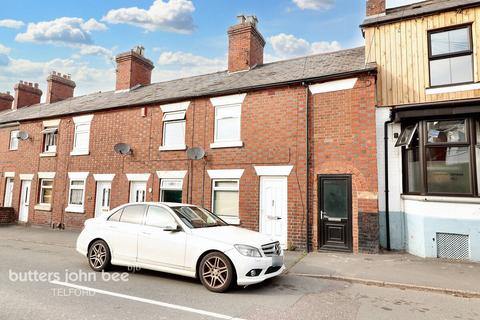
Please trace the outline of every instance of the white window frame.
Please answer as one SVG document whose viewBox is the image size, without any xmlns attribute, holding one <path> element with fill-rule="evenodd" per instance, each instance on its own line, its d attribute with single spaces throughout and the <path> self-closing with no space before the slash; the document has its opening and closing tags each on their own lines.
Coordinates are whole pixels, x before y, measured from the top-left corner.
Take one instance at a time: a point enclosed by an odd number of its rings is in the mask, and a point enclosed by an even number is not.
<svg viewBox="0 0 480 320">
<path fill-rule="evenodd" d="M 70 154 L 70 155 L 74 156 L 83 155 L 87 155 L 89 154 L 91 123 L 93 119 L 93 115 L 86 115 L 88 116 L 84 116 L 74 117 L 73 119 L 75 126 L 74 131 L 73 148 Z M 76 147 L 77 141 L 77 136 L 81 133 L 88 133 L 88 140 L 86 144 L 88 146 L 84 148 L 78 148 Z M 85 126 L 86 128 L 82 130 L 78 130 L 80 126 Z"/>
<path fill-rule="evenodd" d="M 18 134 L 20 131 L 18 129 L 10 131 L 9 149 L 10 151 L 14 151 L 18 150 L 19 145 L 19 141 Z"/>
<path fill-rule="evenodd" d="M 240 147 L 244 146 L 241 137 L 242 109 L 242 105 L 245 98 L 247 94 L 238 94 L 234 95 L 212 98 L 210 100 L 215 109 L 214 132 L 214 142 L 210 144 L 210 148 L 219 148 Z M 218 121 L 223 119 L 236 118 L 238 117 L 238 136 L 234 139 L 223 139 L 220 137 L 218 137 Z M 235 112 L 239 115 L 231 116 L 233 115 L 225 116 L 220 118 L 217 112 L 223 108 L 235 108 L 235 107 L 239 109 Z"/>
<path fill-rule="evenodd" d="M 39 195 L 38 204 L 44 206 L 51 206 L 53 201 L 53 195 L 52 198 L 52 202 L 48 203 L 46 202 L 42 202 L 43 197 L 43 193 L 44 191 L 49 189 L 53 191 L 53 187 L 54 179 L 48 178 L 39 178 L 39 189 L 40 187 Z M 45 181 L 51 181 L 53 185 L 49 186 L 44 186 L 43 183 Z"/>
<path fill-rule="evenodd" d="M 58 138 L 57 133 L 58 135 L 58 128 L 56 127 L 49 127 L 47 128 L 46 128 L 42 131 L 43 135 L 43 153 L 47 154 L 55 154 L 57 150 Z M 47 142 L 51 139 L 55 143 L 51 145 L 47 144 Z"/>
<path fill-rule="evenodd" d="M 212 196 L 211 209 L 215 214 L 215 192 L 218 191 L 236 191 L 238 195 L 238 202 L 240 206 L 240 179 L 233 179 L 219 178 L 217 179 L 212 179 Z M 220 217 L 228 223 L 231 224 L 239 225 L 240 223 L 240 219 L 239 217 L 240 211 L 238 207 L 238 211 L 236 215 L 219 215 L 219 218 Z M 235 188 L 223 187 L 216 187 L 215 184 L 217 182 L 236 182 L 236 186 Z"/>
<path fill-rule="evenodd" d="M 183 192 L 183 179 L 176 179 L 168 178 L 164 178 L 160 180 L 160 201 L 163 202 L 164 200 L 164 191 L 178 191 Z M 163 185 L 167 183 L 167 182 L 174 183 L 178 184 L 177 185 L 173 187 Z"/>
<path fill-rule="evenodd" d="M 176 111 L 172 112 L 164 113 L 163 118 L 162 147 L 161 145 L 160 150 L 164 151 L 171 150 L 186 150 L 185 138 L 186 128 L 186 111 Z M 184 143 L 178 145 L 172 144 L 168 144 L 166 140 L 167 134 L 167 127 L 172 124 L 177 124 L 175 123 L 179 123 L 183 124 Z"/>
<path fill-rule="evenodd" d="M 13 200 L 14 180 L 14 176 L 8 176 L 5 174 L 6 177 L 5 186 L 4 202 L 3 206 L 6 207 L 12 207 Z"/>
<path fill-rule="evenodd" d="M 65 210 L 66 212 L 79 213 L 85 213 L 85 208 L 84 210 L 85 204 L 86 185 L 88 174 L 90 173 L 86 172 L 70 172 L 68 173 L 69 177 L 69 181 L 68 200 L 68 205 L 66 209 Z M 82 199 L 82 204 L 80 205 L 75 204 L 71 204 L 71 193 L 72 189 L 79 190 L 83 190 Z M 83 187 L 78 186 L 74 186 L 71 184 L 75 181 L 82 181 L 83 183 Z"/>
</svg>

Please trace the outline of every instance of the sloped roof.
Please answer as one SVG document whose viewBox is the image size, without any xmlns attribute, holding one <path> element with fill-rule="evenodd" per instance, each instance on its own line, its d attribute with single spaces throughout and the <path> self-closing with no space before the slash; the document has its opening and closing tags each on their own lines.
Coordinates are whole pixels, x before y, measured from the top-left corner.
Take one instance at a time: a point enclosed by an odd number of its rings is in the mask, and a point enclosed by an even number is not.
<svg viewBox="0 0 480 320">
<path fill-rule="evenodd" d="M 386 15 L 376 16 L 372 18 L 368 18 L 362 23 L 361 27 L 365 27 L 393 22 L 399 20 L 410 19 L 416 17 L 430 15 L 435 13 L 448 11 L 470 7 L 480 6 L 480 0 L 429 0 L 422 2 L 387 10 Z"/>
<path fill-rule="evenodd" d="M 157 83 L 135 89 L 130 91 L 120 92 L 112 91 L 85 95 L 49 104 L 44 103 L 30 106 L 0 114 L 0 123 L 4 123 L 52 117 L 111 109 L 129 106 L 144 105 L 154 103 L 166 103 L 204 96 L 211 96 L 225 94 L 236 93 L 257 88 L 317 79 L 327 78 L 366 71 L 372 71 L 376 69 L 375 64 L 365 64 L 365 51 L 363 47 L 316 55 L 265 64 L 248 71 L 235 73 L 221 72 Z"/>
</svg>

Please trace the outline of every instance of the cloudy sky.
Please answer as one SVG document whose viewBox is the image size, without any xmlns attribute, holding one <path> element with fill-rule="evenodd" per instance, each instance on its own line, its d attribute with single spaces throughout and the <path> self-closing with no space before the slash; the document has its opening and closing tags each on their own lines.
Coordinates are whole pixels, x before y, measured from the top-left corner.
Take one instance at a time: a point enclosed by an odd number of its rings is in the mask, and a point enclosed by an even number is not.
<svg viewBox="0 0 480 320">
<path fill-rule="evenodd" d="M 229 26 L 235 23 L 237 14 L 255 14 L 259 20 L 259 29 L 267 41 L 265 51 L 266 61 L 273 61 L 363 45 L 363 40 L 358 26 L 365 16 L 364 0 L 161 0 L 84 0 L 80 1 L 48 0 L 4 1 L 0 15 L 0 92 L 13 91 L 14 84 L 20 80 L 39 83 L 41 88 L 45 91 L 47 75 L 52 71 L 71 74 L 77 84 L 76 95 L 113 90 L 115 78 L 113 57 L 140 44 L 146 48 L 146 56 L 155 62 L 153 78 L 154 82 L 181 77 L 218 71 L 226 68 L 227 37 L 225 32 Z"/>
</svg>

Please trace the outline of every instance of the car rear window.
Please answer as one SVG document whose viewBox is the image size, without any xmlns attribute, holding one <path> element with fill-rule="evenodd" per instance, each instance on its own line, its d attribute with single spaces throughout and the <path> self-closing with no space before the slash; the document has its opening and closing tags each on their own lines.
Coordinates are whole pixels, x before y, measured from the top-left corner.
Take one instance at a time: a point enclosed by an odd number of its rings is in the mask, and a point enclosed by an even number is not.
<svg viewBox="0 0 480 320">
<path fill-rule="evenodd" d="M 119 222 L 122 214 L 123 212 L 123 208 L 120 209 L 116 211 L 111 215 L 109 216 L 108 221 Z"/>
<path fill-rule="evenodd" d="M 143 217 L 145 212 L 146 206 L 144 205 L 131 205 L 124 208 L 120 218 L 120 222 L 130 223 L 137 224 L 141 224 L 143 221 Z"/>
</svg>

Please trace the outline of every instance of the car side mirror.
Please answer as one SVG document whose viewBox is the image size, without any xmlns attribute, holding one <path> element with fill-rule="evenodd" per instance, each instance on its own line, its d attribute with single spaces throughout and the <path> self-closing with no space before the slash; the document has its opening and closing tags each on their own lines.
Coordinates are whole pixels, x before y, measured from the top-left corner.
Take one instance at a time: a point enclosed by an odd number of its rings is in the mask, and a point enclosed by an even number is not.
<svg viewBox="0 0 480 320">
<path fill-rule="evenodd" d="M 169 225 L 164 227 L 163 230 L 169 232 L 177 232 L 182 231 L 182 230 L 181 226 L 177 224 L 178 225 Z"/>
</svg>

